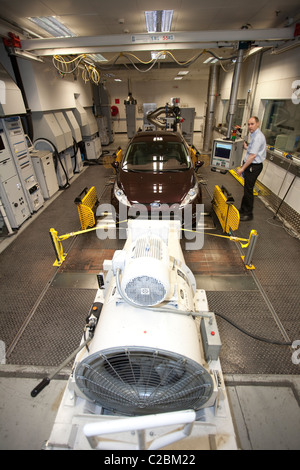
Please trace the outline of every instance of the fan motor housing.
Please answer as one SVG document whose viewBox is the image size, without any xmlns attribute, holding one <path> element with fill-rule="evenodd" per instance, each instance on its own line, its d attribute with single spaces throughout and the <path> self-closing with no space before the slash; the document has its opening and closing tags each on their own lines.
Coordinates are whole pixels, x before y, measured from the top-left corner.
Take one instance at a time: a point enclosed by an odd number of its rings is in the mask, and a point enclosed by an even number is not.
<svg viewBox="0 0 300 470">
<path fill-rule="evenodd" d="M 135 415 L 159 413 L 189 409 L 197 410 L 215 403 L 218 391 L 214 377 L 210 372 L 204 354 L 199 323 L 189 312 L 194 310 L 195 280 L 192 274 L 185 265 L 178 235 L 178 226 L 170 223 L 167 227 L 143 221 L 130 221 L 128 237 L 123 250 L 117 250 L 111 262 L 106 262 L 105 292 L 103 306 L 93 339 L 85 356 L 81 355 L 74 374 L 78 394 L 93 401 L 105 409 L 118 414 Z M 162 301 L 169 311 L 162 309 Z"/>
<path fill-rule="evenodd" d="M 122 278 L 121 283 L 122 291 L 129 300 L 137 305 L 144 306 L 151 306 L 158 305 L 166 299 L 170 291 L 170 277 L 168 247 L 164 241 L 159 237 L 152 234 L 138 237 L 132 245 L 127 253 L 124 251 L 118 251 L 113 258 L 114 271 L 119 266 L 122 272 Z"/>
<path fill-rule="evenodd" d="M 136 304 L 142 306 L 154 306 L 164 301 L 169 293 L 170 289 L 170 285 L 168 267 L 160 260 L 154 258 L 140 257 L 131 260 L 126 266 L 122 275 L 121 287 L 127 298 Z"/>
</svg>

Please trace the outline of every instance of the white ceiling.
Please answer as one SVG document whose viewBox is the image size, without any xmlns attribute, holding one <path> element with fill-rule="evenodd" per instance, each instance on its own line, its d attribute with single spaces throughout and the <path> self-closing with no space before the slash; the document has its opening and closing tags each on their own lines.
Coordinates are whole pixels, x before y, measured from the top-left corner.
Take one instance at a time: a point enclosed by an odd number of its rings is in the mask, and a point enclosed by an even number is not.
<svg viewBox="0 0 300 470">
<path fill-rule="evenodd" d="M 12 31 L 18 34 L 28 50 L 29 39 L 35 37 L 34 33 L 46 39 L 47 34 L 27 19 L 31 16 L 56 16 L 80 38 L 81 52 L 100 52 L 107 59 L 118 58 L 110 72 L 121 78 L 131 78 L 141 80 L 165 79 L 169 80 L 174 78 L 182 67 L 176 64 L 170 53 L 180 62 L 184 62 L 198 54 L 203 48 L 211 50 L 221 57 L 231 57 L 237 50 L 231 47 L 245 38 L 245 34 L 251 34 L 251 40 L 269 39 L 265 31 L 262 36 L 259 30 L 270 29 L 270 39 L 274 39 L 274 29 L 278 30 L 278 40 L 282 39 L 282 29 L 292 31 L 296 22 L 300 20 L 300 9 L 299 0 L 226 0 L 151 0 L 112 0 L 108 2 L 101 0 L 0 0 L 0 34 L 5 36 L 5 31 Z M 155 44 L 157 50 L 170 50 L 166 60 L 158 62 L 152 70 L 146 73 L 128 69 L 126 53 L 133 54 L 143 61 L 150 60 L 150 47 L 154 48 L 154 44 L 136 45 L 132 43 L 133 35 L 146 34 L 144 10 L 173 9 L 174 13 L 171 32 L 176 40 L 170 42 Z M 187 69 L 191 72 L 182 79 L 184 80 L 204 78 L 208 76 L 209 66 L 202 63 L 210 55 L 206 52 Z M 59 39 L 59 46 L 48 49 L 47 54 L 53 51 L 58 52 L 68 41 Z M 98 37 L 102 39 L 93 43 L 93 49 L 89 49 L 86 37 Z M 139 69 L 147 69 L 150 64 L 144 65 L 133 59 Z M 198 32 L 200 40 L 196 42 L 192 32 Z M 37 55 L 44 55 L 46 51 L 36 50 Z M 209 47 L 217 42 L 219 47 Z M 230 40 L 233 32 L 235 41 Z M 108 65 L 113 66 L 111 61 Z"/>
</svg>

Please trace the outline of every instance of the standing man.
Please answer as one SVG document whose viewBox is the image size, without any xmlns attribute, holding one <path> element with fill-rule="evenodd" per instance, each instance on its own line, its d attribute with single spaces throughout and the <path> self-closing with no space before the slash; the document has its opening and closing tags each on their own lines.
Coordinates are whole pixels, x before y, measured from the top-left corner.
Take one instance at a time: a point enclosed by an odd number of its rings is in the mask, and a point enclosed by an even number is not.
<svg viewBox="0 0 300 470">
<path fill-rule="evenodd" d="M 249 221 L 253 219 L 253 208 L 254 200 L 253 191 L 256 180 L 263 168 L 263 162 L 266 157 L 266 140 L 263 134 L 259 128 L 259 120 L 255 115 L 248 120 L 248 130 L 250 134 L 250 140 L 249 144 L 244 143 L 244 148 L 247 150 L 245 158 L 241 167 L 236 172 L 240 177 L 244 172 L 244 195 L 242 199 L 240 213 L 240 221 Z"/>
</svg>

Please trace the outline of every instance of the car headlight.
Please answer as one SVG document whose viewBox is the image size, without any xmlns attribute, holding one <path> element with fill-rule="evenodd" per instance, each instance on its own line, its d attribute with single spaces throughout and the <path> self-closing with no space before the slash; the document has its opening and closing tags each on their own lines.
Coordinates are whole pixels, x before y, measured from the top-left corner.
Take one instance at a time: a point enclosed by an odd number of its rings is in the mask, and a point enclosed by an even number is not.
<svg viewBox="0 0 300 470">
<path fill-rule="evenodd" d="M 123 190 L 119 188 L 117 184 L 115 182 L 114 189 L 114 194 L 118 201 L 122 204 L 127 206 L 131 206 L 131 205 L 126 196 Z"/>
<path fill-rule="evenodd" d="M 182 208 L 187 205 L 191 203 L 198 195 L 199 191 L 198 183 L 197 180 L 193 188 L 190 189 L 182 201 L 180 205 L 180 208 Z"/>
</svg>

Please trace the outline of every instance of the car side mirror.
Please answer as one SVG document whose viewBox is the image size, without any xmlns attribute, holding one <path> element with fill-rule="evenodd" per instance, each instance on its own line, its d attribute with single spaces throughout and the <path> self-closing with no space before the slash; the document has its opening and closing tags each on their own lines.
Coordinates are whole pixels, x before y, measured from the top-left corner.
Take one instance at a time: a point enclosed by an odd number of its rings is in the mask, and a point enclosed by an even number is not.
<svg viewBox="0 0 300 470">
<path fill-rule="evenodd" d="M 117 161 L 113 161 L 115 162 L 111 163 L 111 165 L 117 172 L 119 169 L 119 162 Z"/>
</svg>

